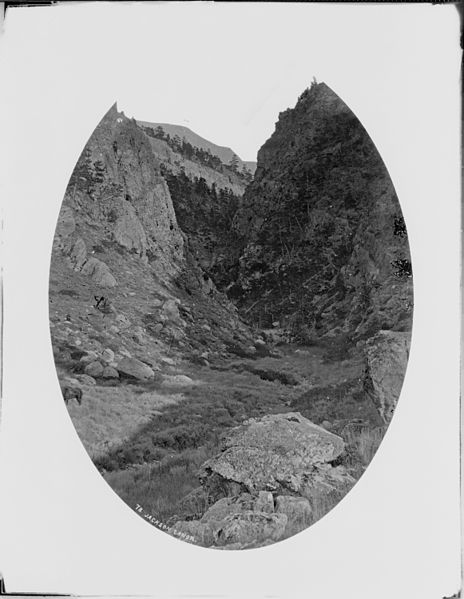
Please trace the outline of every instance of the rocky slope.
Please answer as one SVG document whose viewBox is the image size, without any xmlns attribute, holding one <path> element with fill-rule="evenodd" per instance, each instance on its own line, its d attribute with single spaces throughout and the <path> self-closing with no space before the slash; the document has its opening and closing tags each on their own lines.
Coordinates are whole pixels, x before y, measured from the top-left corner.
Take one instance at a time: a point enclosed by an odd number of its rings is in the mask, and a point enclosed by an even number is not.
<svg viewBox="0 0 464 599">
<path fill-rule="evenodd" d="M 133 366 L 133 374 L 127 373 L 127 358 L 147 364 L 154 372 L 160 368 L 160 357 L 175 348 L 193 356 L 213 350 L 218 353 L 249 344 L 251 340 L 248 330 L 241 322 L 233 305 L 218 291 L 189 248 L 189 241 L 178 224 L 167 182 L 160 172 L 160 162 L 153 152 L 149 139 L 133 120 L 128 119 L 113 106 L 95 130 L 85 148 L 71 177 L 59 216 L 53 247 L 50 276 L 50 315 L 53 345 L 58 364 L 71 364 L 89 352 L 94 359 L 74 366 L 93 376 L 101 376 L 105 367 L 113 368 L 113 378 L 128 376 L 138 377 L 143 368 Z M 111 350 L 113 358 L 108 361 L 101 358 L 105 349 Z"/>
<path fill-rule="evenodd" d="M 169 129 L 173 136 L 149 124 L 129 119 L 113 105 L 92 134 L 75 168 L 66 191 L 55 234 L 50 271 L 50 329 L 58 375 L 68 410 L 88 451 L 107 481 L 131 506 L 143 505 L 151 522 L 186 540 L 217 548 L 242 549 L 267 545 L 303 530 L 331 509 L 359 478 L 375 452 L 398 400 L 408 357 L 412 310 L 412 276 L 406 230 L 394 189 L 376 149 L 355 116 L 327 86 L 315 84 L 303 93 L 295 108 L 281 114 L 273 135 L 261 148 L 253 182 L 233 157 L 226 165 L 216 147 L 191 133 L 182 140 L 180 128 Z"/>
<path fill-rule="evenodd" d="M 186 174 L 190 179 L 203 179 L 209 187 L 214 186 L 218 189 L 228 189 L 240 197 L 244 192 L 247 185 L 251 180 L 254 169 L 249 170 L 246 164 L 239 159 L 229 148 L 222 148 L 203 139 L 186 128 L 172 125 L 139 122 L 141 128 L 147 136 L 154 152 L 165 170 L 175 175 L 182 173 Z"/>
<path fill-rule="evenodd" d="M 234 221 L 235 231 L 242 244 L 234 291 L 241 307 L 254 320 L 266 327 L 276 320 L 301 340 L 314 341 L 324 336 L 368 337 L 380 329 L 410 330 L 412 310 L 412 273 L 406 231 L 398 200 L 387 171 L 373 143 L 357 118 L 336 94 L 322 83 L 314 84 L 301 95 L 295 107 L 280 114 L 275 131 L 258 153 L 258 164 L 254 179 L 247 189 Z"/>
<path fill-rule="evenodd" d="M 231 148 L 215 144 L 197 134 L 187 127 L 183 126 L 164 123 L 154 123 L 143 121 L 136 121 L 143 127 L 149 127 L 154 129 L 160 127 L 173 138 L 176 136 L 182 140 L 184 139 L 193 146 L 210 152 L 213 156 L 217 156 L 224 165 L 230 165 L 236 159 L 238 172 L 247 170 L 254 174 L 256 167 L 256 162 L 250 161 L 242 161 Z"/>
</svg>

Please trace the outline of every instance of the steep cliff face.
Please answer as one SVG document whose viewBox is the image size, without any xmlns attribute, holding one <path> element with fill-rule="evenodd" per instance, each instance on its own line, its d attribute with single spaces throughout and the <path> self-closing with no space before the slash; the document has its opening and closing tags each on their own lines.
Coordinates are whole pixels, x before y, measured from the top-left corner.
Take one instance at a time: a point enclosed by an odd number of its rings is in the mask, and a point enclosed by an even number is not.
<svg viewBox="0 0 464 599">
<path fill-rule="evenodd" d="M 112 368 L 121 367 L 118 373 L 126 373 L 125 358 L 136 359 L 156 370 L 161 366 L 160 358 L 168 351 L 179 351 L 191 357 L 208 349 L 219 353 L 227 350 L 227 343 L 249 343 L 251 335 L 239 319 L 235 308 L 223 294 L 219 293 L 197 258 L 193 244 L 179 226 L 168 185 L 161 171 L 161 162 L 154 153 L 149 139 L 135 121 L 127 118 L 113 106 L 96 128 L 80 157 L 69 182 L 59 216 L 53 246 L 50 274 L 50 316 L 53 345 L 58 364 L 62 362 L 75 371 L 84 366 L 74 363 L 72 356 L 90 351 L 100 357 L 107 348 L 113 353 Z M 100 366 L 94 366 L 92 371 L 101 373 Z"/>
<path fill-rule="evenodd" d="M 243 310 L 264 327 L 278 321 L 298 338 L 308 341 L 326 336 L 346 335 L 355 338 L 368 336 L 380 329 L 410 330 L 412 314 L 412 274 L 406 231 L 398 200 L 387 171 L 373 143 L 355 115 L 325 84 L 314 84 L 300 96 L 295 107 L 280 114 L 274 134 L 260 149 L 254 180 L 247 189 L 234 221 L 235 231 L 243 246 L 237 280 L 232 291 Z"/>
<path fill-rule="evenodd" d="M 151 150 L 148 140 L 132 120 L 128 119 L 113 106 L 93 133 L 80 158 L 67 188 L 55 238 L 56 247 L 67 253 L 70 261 L 76 271 L 81 271 L 95 254 L 104 256 L 110 260 L 124 251 L 137 255 L 146 265 L 149 261 L 156 274 L 162 278 L 172 275 L 179 270 L 183 254 L 183 237 L 176 221 L 174 209 L 165 179 L 160 175 L 159 164 Z M 114 272 L 117 285 L 117 272 L 119 268 L 115 265 Z"/>
</svg>

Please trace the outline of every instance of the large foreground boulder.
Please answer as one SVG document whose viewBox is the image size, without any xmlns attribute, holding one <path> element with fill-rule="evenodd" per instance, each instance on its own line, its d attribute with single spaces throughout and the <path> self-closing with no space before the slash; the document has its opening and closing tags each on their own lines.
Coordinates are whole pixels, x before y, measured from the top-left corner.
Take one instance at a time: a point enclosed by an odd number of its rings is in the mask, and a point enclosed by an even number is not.
<svg viewBox="0 0 464 599">
<path fill-rule="evenodd" d="M 320 466 L 339 457 L 344 452 L 344 443 L 343 439 L 312 423 L 297 412 L 283 414 L 269 415 L 259 419 L 251 419 L 231 431 L 224 441 L 221 453 L 204 463 L 200 471 L 200 479 L 212 496 L 234 495 L 240 490 L 255 494 L 262 490 L 277 492 L 284 491 L 307 495 L 313 486 L 319 486 L 317 480 L 331 470 L 331 466 L 321 471 Z"/>
<path fill-rule="evenodd" d="M 383 423 L 388 424 L 392 417 L 399 398 L 405 374 L 409 355 L 410 339 L 410 332 L 381 331 L 366 342 L 366 372 L 364 386 L 366 392 L 374 404 Z"/>
<path fill-rule="evenodd" d="M 225 549 L 244 549 L 264 546 L 289 537 L 305 529 L 333 507 L 351 487 L 355 482 L 342 465 L 335 466 L 331 463 L 342 455 L 345 448 L 343 439 L 312 423 L 297 412 L 269 415 L 257 419 L 251 419 L 230 431 L 223 441 L 220 453 L 202 465 L 199 475 L 202 486 L 202 504 L 209 506 L 198 520 L 178 520 L 173 527 L 175 531 L 191 535 L 197 544 Z M 199 512 L 187 510 L 196 519 Z M 191 499 L 196 499 L 199 489 Z"/>
</svg>

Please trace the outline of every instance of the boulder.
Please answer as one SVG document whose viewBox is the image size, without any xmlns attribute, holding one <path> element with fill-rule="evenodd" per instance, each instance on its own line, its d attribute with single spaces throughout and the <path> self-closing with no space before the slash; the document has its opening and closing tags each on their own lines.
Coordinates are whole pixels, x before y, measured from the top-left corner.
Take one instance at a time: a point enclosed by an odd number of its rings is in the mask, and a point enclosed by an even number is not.
<svg viewBox="0 0 464 599">
<path fill-rule="evenodd" d="M 102 353 L 101 357 L 104 362 L 108 364 L 114 362 L 115 356 L 115 355 L 112 349 L 106 348 Z"/>
<path fill-rule="evenodd" d="M 377 410 L 383 423 L 387 424 L 391 421 L 402 387 L 409 355 L 410 339 L 410 332 L 381 331 L 366 342 L 365 350 L 366 358 L 366 370 L 364 382 L 364 388 Z"/>
<path fill-rule="evenodd" d="M 154 371 L 146 364 L 135 358 L 125 357 L 119 361 L 117 365 L 117 369 L 121 375 L 139 380 L 149 380 L 154 378 Z"/>
<path fill-rule="evenodd" d="M 144 332 L 142 327 L 140 326 L 136 326 L 138 327 L 134 327 L 131 331 L 131 338 L 139 344 L 143 344 L 144 338 Z"/>
<path fill-rule="evenodd" d="M 220 527 L 222 523 L 228 516 L 248 512 L 254 508 L 255 500 L 249 493 L 243 493 L 238 496 L 232 497 L 226 497 L 222 498 L 213 504 L 205 513 L 202 517 L 200 521 L 211 523 L 212 527 L 216 528 Z"/>
<path fill-rule="evenodd" d="M 131 326 L 131 322 L 124 314 L 120 313 L 116 315 L 115 321 L 120 329 L 124 330 Z"/>
<path fill-rule="evenodd" d="M 93 361 L 86 365 L 85 370 L 84 368 L 84 373 L 94 378 L 97 378 L 101 376 L 103 372 L 104 368 L 102 364 L 98 361 Z"/>
<path fill-rule="evenodd" d="M 334 460 L 343 453 L 345 447 L 343 439 L 312 423 L 297 412 L 292 413 L 267 415 L 260 419 L 251 419 L 231 430 L 223 441 L 222 452 L 203 464 L 200 470 L 200 479 L 213 497 L 224 493 L 223 489 L 228 489 L 227 494 L 235 493 L 237 487 L 255 494 L 262 490 L 271 491 L 290 490 L 301 495 L 311 489 L 311 478 L 318 473 L 317 466 Z M 235 484 L 234 490 L 230 485 Z"/>
<path fill-rule="evenodd" d="M 228 516 L 223 522 L 221 527 L 216 533 L 216 544 L 222 546 L 234 543 L 238 543 L 242 545 L 253 544 L 258 545 L 265 541 L 275 542 L 279 540 L 283 537 L 287 523 L 287 516 L 282 513 L 272 513 L 272 514 L 250 511 Z"/>
<path fill-rule="evenodd" d="M 163 375 L 163 385 L 168 386 L 180 386 L 180 387 L 196 385 L 198 381 L 195 381 L 189 377 L 185 375 L 179 374 L 174 375 Z"/>
<path fill-rule="evenodd" d="M 173 358 L 161 356 L 160 361 L 167 365 L 171 366 L 175 366 L 176 362 Z"/>
<path fill-rule="evenodd" d="M 109 379 L 118 379 L 119 377 L 119 372 L 114 367 L 110 366 L 106 366 L 103 370 L 102 374 L 102 378 Z"/>
<path fill-rule="evenodd" d="M 169 322 L 177 324 L 181 324 L 183 322 L 180 316 L 178 305 L 178 302 L 174 299 L 170 299 L 165 301 L 162 307 L 162 314 Z"/>
<path fill-rule="evenodd" d="M 81 272 L 85 275 L 90 276 L 95 284 L 100 287 L 111 288 L 117 286 L 117 281 L 111 273 L 108 266 L 105 263 L 94 257 L 90 257 L 81 268 Z"/>
</svg>

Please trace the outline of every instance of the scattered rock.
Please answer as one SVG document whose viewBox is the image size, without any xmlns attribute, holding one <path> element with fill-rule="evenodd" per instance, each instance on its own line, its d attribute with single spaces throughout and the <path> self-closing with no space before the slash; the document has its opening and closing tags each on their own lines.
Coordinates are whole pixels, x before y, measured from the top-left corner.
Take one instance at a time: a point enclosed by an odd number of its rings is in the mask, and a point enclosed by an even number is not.
<svg viewBox="0 0 464 599">
<path fill-rule="evenodd" d="M 243 493 L 234 497 L 224 497 L 213 504 L 204 514 L 201 519 L 201 521 L 211 523 L 213 527 L 218 528 L 227 516 L 238 514 L 252 510 L 255 502 L 251 494 Z"/>
<path fill-rule="evenodd" d="M 120 329 L 124 330 L 131 326 L 131 322 L 124 314 L 120 313 L 116 316 L 115 320 L 118 325 Z"/>
<path fill-rule="evenodd" d="M 163 385 L 168 386 L 189 386 L 196 385 L 198 381 L 195 381 L 189 377 L 185 375 L 179 374 L 174 375 L 163 375 Z"/>
<path fill-rule="evenodd" d="M 101 377 L 107 379 L 118 379 L 119 377 L 119 372 L 114 367 L 110 366 L 106 366 L 103 371 Z"/>
<path fill-rule="evenodd" d="M 115 355 L 112 349 L 106 348 L 102 353 L 102 359 L 105 363 L 109 364 L 114 362 L 115 358 Z"/>
<path fill-rule="evenodd" d="M 161 356 L 160 361 L 170 366 L 175 366 L 176 363 L 174 359 L 172 358 L 166 357 L 162 357 Z"/>
<path fill-rule="evenodd" d="M 259 544 L 263 541 L 269 541 L 274 542 L 279 540 L 283 537 L 287 523 L 287 516 L 282 513 L 274 513 L 270 514 L 251 511 L 238 514 L 233 514 L 227 517 L 223 522 L 221 528 L 216 534 L 216 543 L 219 545 L 229 545 L 233 543 L 237 543 L 244 545 L 252 543 Z"/>
<path fill-rule="evenodd" d="M 104 367 L 103 366 L 99 361 L 93 361 L 86 365 L 86 366 L 84 370 L 85 374 L 86 374 L 94 378 L 97 378 L 101 376 L 103 372 Z"/>
<path fill-rule="evenodd" d="M 83 393 L 80 387 L 62 386 L 61 389 L 64 400 L 66 404 L 72 399 L 76 399 L 77 403 L 81 406 Z"/>
<path fill-rule="evenodd" d="M 154 371 L 149 366 L 137 359 L 129 357 L 126 357 L 119 361 L 117 365 L 117 369 L 121 375 L 139 380 L 149 380 L 154 378 Z"/>
<path fill-rule="evenodd" d="M 131 332 L 131 338 L 139 344 L 143 344 L 144 340 L 144 332 L 142 328 L 143 327 L 137 326 Z"/>
<path fill-rule="evenodd" d="M 166 319 L 173 323 L 180 324 L 183 322 L 180 316 L 178 305 L 178 302 L 174 299 L 166 300 L 162 306 L 162 313 Z"/>
<path fill-rule="evenodd" d="M 118 284 L 116 280 L 105 263 L 94 257 L 90 257 L 81 268 L 82 273 L 91 277 L 95 284 L 101 287 L 110 288 L 114 287 Z"/>
</svg>

